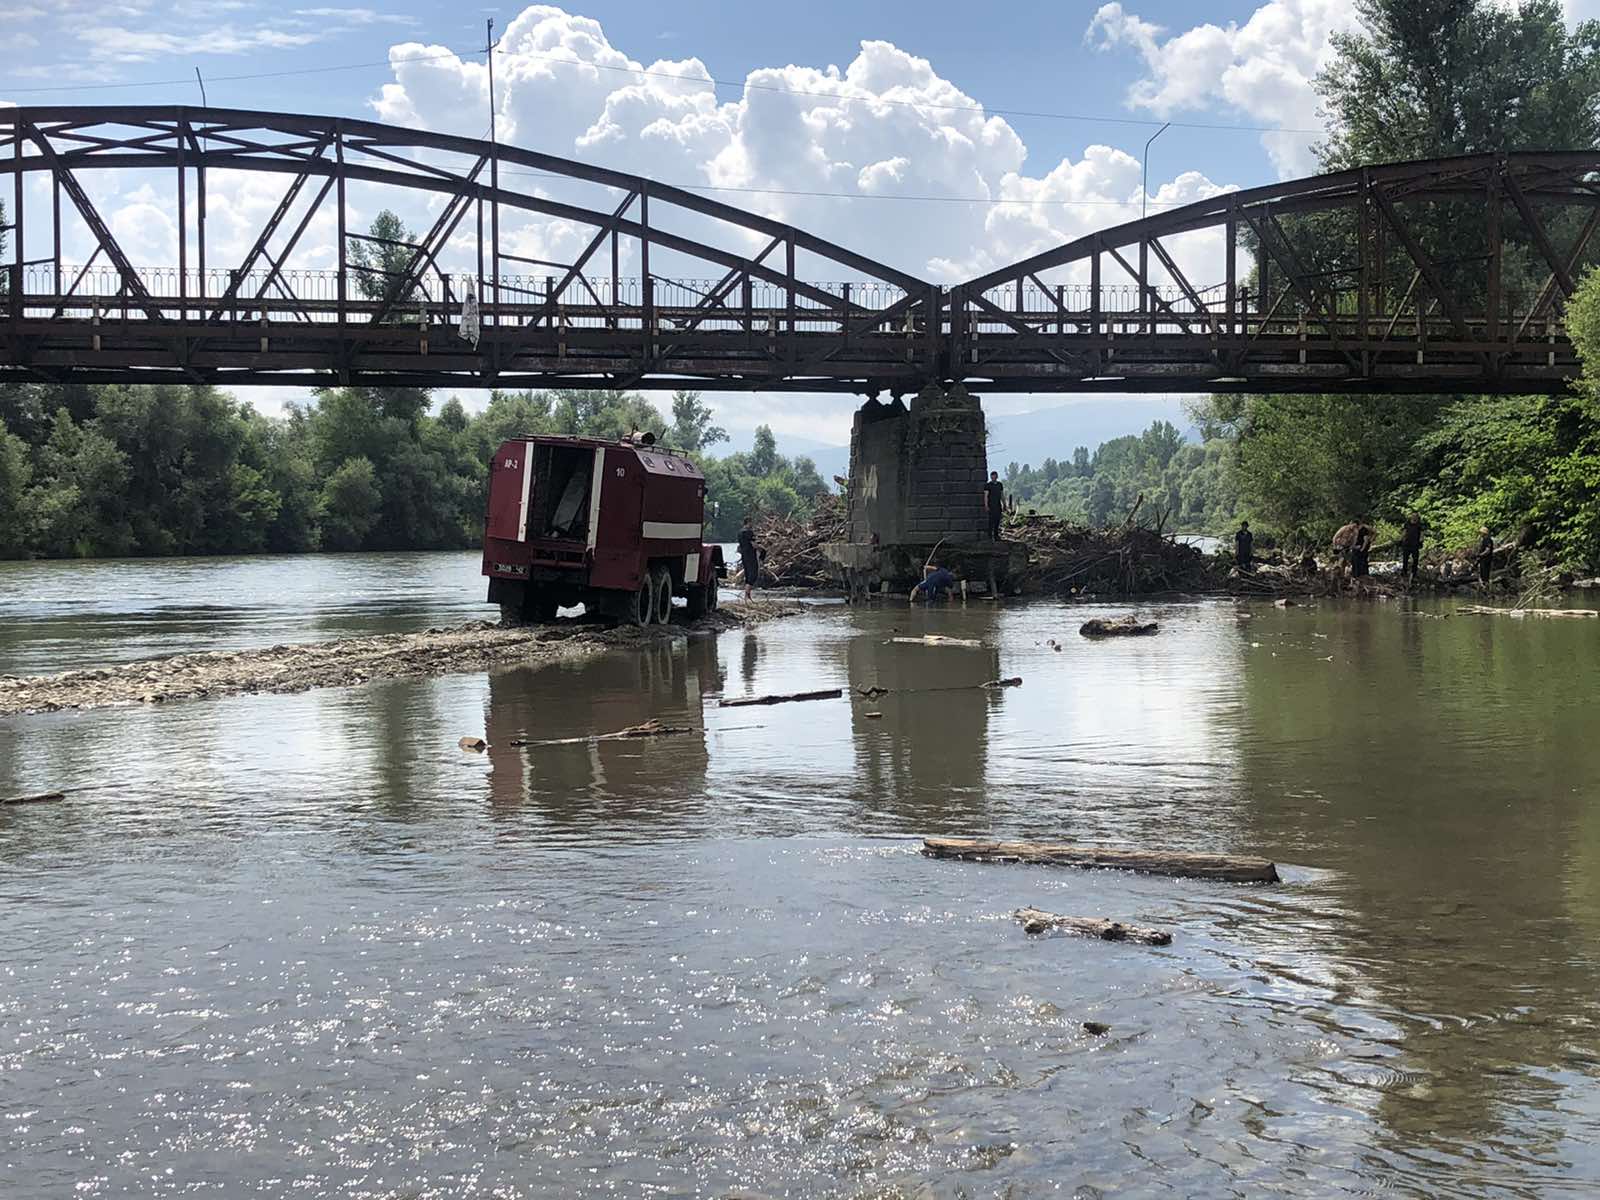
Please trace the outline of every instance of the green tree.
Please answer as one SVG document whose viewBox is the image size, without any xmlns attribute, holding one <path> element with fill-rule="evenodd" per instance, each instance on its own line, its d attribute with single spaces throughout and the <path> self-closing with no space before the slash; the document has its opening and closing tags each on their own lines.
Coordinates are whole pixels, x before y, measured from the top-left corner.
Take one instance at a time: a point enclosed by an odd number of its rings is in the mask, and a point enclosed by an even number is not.
<svg viewBox="0 0 1600 1200">
<path fill-rule="evenodd" d="M 762 424 L 755 430 L 753 446 L 748 459 L 748 467 L 751 473 L 757 476 L 765 476 L 771 474 L 777 465 L 778 459 L 775 436 L 769 425 Z"/>
<path fill-rule="evenodd" d="M 672 424 L 669 439 L 671 446 L 693 453 L 703 451 L 715 444 L 729 440 L 724 427 L 713 424 L 713 415 L 710 407 L 703 403 L 698 392 L 679 391 L 674 393 L 671 404 Z"/>
<path fill-rule="evenodd" d="M 0 419 L 0 557 L 19 557 L 28 549 L 31 521 L 29 489 L 32 473 L 28 446 L 24 441 L 7 430 L 4 421 Z"/>
<path fill-rule="evenodd" d="M 379 519 L 383 499 L 376 482 L 376 473 L 371 461 L 362 456 L 345 461 L 328 477 L 321 490 L 318 512 L 324 547 L 335 550 L 361 549 L 367 536 Z"/>
<path fill-rule="evenodd" d="M 406 277 L 418 254 L 416 236 L 392 210 L 384 209 L 374 218 L 365 237 L 351 237 L 346 252 L 353 282 L 367 300 L 393 304 L 409 303 L 419 298 L 420 290 L 415 287 L 404 288 Z"/>
<path fill-rule="evenodd" d="M 1600 92 L 1600 25 L 1587 21 L 1569 33 L 1558 0 L 1525 0 L 1512 6 L 1477 0 L 1355 0 L 1362 24 L 1359 32 L 1334 35 L 1332 59 L 1315 81 L 1331 130 L 1318 152 L 1325 170 L 1448 155 L 1527 149 L 1589 149 L 1600 139 L 1600 117 L 1594 99 Z"/>
</svg>

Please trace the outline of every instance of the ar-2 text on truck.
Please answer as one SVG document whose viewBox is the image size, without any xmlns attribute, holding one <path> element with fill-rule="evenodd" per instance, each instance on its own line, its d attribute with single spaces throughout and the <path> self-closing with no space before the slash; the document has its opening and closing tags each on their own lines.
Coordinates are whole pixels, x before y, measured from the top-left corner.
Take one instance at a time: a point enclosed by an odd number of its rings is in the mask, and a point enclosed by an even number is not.
<svg viewBox="0 0 1600 1200">
<path fill-rule="evenodd" d="M 721 547 L 702 543 L 705 490 L 704 476 L 688 457 L 656 446 L 648 433 L 613 441 L 563 436 L 530 436 L 504 441 L 491 460 L 482 572 L 489 578 L 488 598 L 509 622 L 552 620 L 558 607 L 578 605 L 642 625 L 668 622 L 675 594 L 686 597 L 691 619 L 716 607 L 718 580 L 726 573 Z"/>
</svg>

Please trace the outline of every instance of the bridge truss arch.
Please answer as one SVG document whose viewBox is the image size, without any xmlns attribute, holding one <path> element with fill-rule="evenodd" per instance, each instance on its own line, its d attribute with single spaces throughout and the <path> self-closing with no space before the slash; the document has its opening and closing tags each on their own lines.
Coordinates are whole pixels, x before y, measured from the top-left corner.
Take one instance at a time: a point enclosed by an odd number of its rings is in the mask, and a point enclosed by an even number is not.
<svg viewBox="0 0 1600 1200">
<path fill-rule="evenodd" d="M 0 316 L 0 378 L 63 382 L 160 381 L 296 385 L 674 387 L 856 391 L 938 373 L 937 325 L 926 320 L 938 291 L 917 278 L 793 227 L 648 179 L 506 145 L 359 120 L 211 108 L 135 107 L 0 108 L 0 187 L 8 206 L 11 249 Z M 168 259 L 153 262 L 147 230 L 112 227 L 95 196 L 120 189 L 106 174 L 141 180 Z M 420 240 L 383 245 L 367 233 L 367 219 L 384 207 L 416 210 Z M 218 183 L 248 180 L 251 204 L 218 203 Z M 373 247 L 392 269 L 375 271 L 360 246 Z"/>
<path fill-rule="evenodd" d="M 943 316 L 952 373 L 980 391 L 1287 391 L 1539 393 L 1562 389 L 1579 369 L 1564 324 L 1564 307 L 1583 271 L 1597 261 L 1596 225 L 1600 222 L 1600 152 L 1549 152 L 1463 157 L 1369 167 L 1218 195 L 1076 240 L 951 289 Z"/>
<path fill-rule="evenodd" d="M 963 380 L 976 391 L 1161 391 L 1541 392 L 1561 389 L 1577 372 L 1563 306 L 1600 247 L 1600 153 L 1490 155 L 1376 166 L 1223 194 L 1089 235 L 952 288 L 934 284 L 780 222 L 637 176 L 506 145 L 359 120 L 212 108 L 120 106 L 0 108 L 0 195 L 8 205 L 9 263 L 0 264 L 0 379 L 58 382 L 203 382 L 227 384 L 658 388 L 894 393 Z M 391 206 L 424 234 L 406 243 L 374 241 L 366 221 Z M 105 218 L 106 194 L 143 197 L 132 221 Z"/>
</svg>

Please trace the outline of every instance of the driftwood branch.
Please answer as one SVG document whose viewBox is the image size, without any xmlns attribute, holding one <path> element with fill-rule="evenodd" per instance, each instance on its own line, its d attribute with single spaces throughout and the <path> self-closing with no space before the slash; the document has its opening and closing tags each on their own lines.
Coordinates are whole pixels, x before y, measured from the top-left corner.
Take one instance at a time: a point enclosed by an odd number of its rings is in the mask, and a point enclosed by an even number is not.
<svg viewBox="0 0 1600 1200">
<path fill-rule="evenodd" d="M 842 698 L 843 689 L 831 689 L 790 694 L 767 695 L 737 699 L 721 699 L 718 707 L 739 707 L 763 705 L 773 705 L 782 703 L 821 700 Z"/>
<path fill-rule="evenodd" d="M 1064 844 L 948 838 L 925 838 L 922 853 L 930 857 L 994 863 L 1022 863 L 1127 870 L 1149 874 L 1244 883 L 1272 883 L 1280 881 L 1274 864 L 1266 858 L 1183 852 L 1111 849 Z"/>
<path fill-rule="evenodd" d="M 664 725 L 657 719 L 653 719 L 615 732 L 558 739 L 536 740 L 519 739 L 510 742 L 510 746 L 531 747 L 582 744 L 605 741 L 637 739 L 689 734 L 699 732 L 698 727 L 681 727 Z"/>
<path fill-rule="evenodd" d="M 48 802 L 61 801 L 67 799 L 64 792 L 51 792 L 5 798 L 0 798 L 0 805 L 18 805 Z"/>
<path fill-rule="evenodd" d="M 1463 614 L 1490 615 L 1501 615 L 1517 618 L 1534 617 L 1557 618 L 1593 618 L 1600 617 L 1600 610 L 1586 609 L 1508 608 L 1493 606 L 1466 605 L 1457 608 L 1456 612 Z"/>
<path fill-rule="evenodd" d="M 1037 934 L 1053 929 L 1061 929 L 1079 935 L 1110 941 L 1129 941 L 1158 946 L 1169 945 L 1172 940 L 1171 934 L 1161 929 L 1126 924 L 1108 919 L 1078 917 L 1056 914 L 1031 907 L 1023 907 L 1014 914 L 1028 934 Z"/>
<path fill-rule="evenodd" d="M 1009 677 L 975 684 L 943 685 L 925 688 L 914 688 L 892 689 L 878 685 L 857 688 L 856 692 L 861 698 L 870 700 L 893 693 L 900 694 L 942 692 L 974 690 L 995 690 L 1022 686 L 1023 681 L 1022 677 Z"/>
</svg>

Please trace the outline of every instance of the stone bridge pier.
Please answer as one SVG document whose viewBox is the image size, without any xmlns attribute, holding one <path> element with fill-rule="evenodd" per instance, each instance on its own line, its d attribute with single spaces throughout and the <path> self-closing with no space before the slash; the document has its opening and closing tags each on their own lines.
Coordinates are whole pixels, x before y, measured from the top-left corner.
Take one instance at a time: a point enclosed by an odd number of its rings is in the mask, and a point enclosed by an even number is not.
<svg viewBox="0 0 1600 1200">
<path fill-rule="evenodd" d="M 1016 555 L 1026 556 L 1022 547 L 989 539 L 981 488 L 987 476 L 985 421 L 979 400 L 959 383 L 948 386 L 930 384 L 912 397 L 909 406 L 899 399 L 886 403 L 870 398 L 855 414 L 852 431 L 848 496 L 848 541 L 824 547 L 825 554 L 852 593 L 884 588 L 904 592 L 921 579 L 928 560 L 957 570 L 978 593 L 1004 584 Z"/>
</svg>

